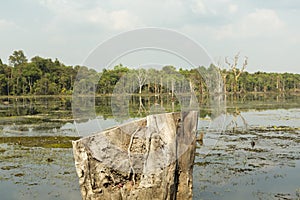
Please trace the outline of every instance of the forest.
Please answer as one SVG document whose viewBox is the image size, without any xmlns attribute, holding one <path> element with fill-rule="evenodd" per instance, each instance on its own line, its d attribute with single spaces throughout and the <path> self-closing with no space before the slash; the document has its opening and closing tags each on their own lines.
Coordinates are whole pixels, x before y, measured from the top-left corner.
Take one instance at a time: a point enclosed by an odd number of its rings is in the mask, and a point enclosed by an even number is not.
<svg viewBox="0 0 300 200">
<path fill-rule="evenodd" d="M 164 66 L 161 70 L 153 69 L 131 69 L 120 64 L 110 69 L 103 69 L 100 73 L 85 66 L 67 66 L 57 59 L 44 58 L 36 56 L 28 60 L 22 50 L 17 50 L 10 55 L 8 64 L 3 63 L 0 58 L 0 96 L 41 95 L 71 95 L 76 78 L 80 78 L 81 85 L 87 85 L 94 84 L 96 93 L 100 95 L 108 95 L 114 93 L 115 86 L 121 81 L 123 81 L 125 74 L 129 83 L 127 92 L 139 94 L 160 94 L 173 92 L 176 87 L 182 83 L 182 77 L 189 82 L 189 85 L 196 91 L 201 94 L 207 92 L 207 87 L 205 81 L 198 71 L 209 70 L 216 68 L 219 70 L 223 80 L 225 93 L 266 93 L 270 92 L 287 93 L 300 93 L 300 74 L 286 73 L 274 73 L 260 72 L 250 73 L 245 70 L 247 63 L 246 61 L 239 67 L 235 59 L 232 65 L 226 58 L 227 68 L 219 68 L 212 65 L 207 68 L 203 67 L 189 69 L 181 68 L 178 70 L 172 66 Z M 90 75 L 93 75 L 94 81 L 90 79 Z M 79 70 L 82 77 L 77 76 Z M 233 58 L 238 60 L 238 54 Z"/>
</svg>

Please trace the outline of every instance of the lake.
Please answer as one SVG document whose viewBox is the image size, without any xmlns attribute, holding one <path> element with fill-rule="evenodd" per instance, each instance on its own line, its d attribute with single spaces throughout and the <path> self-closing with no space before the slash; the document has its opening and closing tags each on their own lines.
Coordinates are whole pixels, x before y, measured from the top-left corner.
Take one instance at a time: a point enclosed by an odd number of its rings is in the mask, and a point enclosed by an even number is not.
<svg viewBox="0 0 300 200">
<path fill-rule="evenodd" d="M 236 98 L 227 97 L 226 108 L 228 112 L 224 117 L 223 131 L 217 131 L 210 128 L 213 122 L 209 100 L 205 98 L 199 98 L 200 106 L 200 117 L 198 123 L 198 129 L 205 132 L 203 144 L 197 143 L 197 149 L 194 168 L 194 199 L 231 199 L 299 199 L 300 187 L 300 96 L 251 94 Z M 138 118 L 142 117 L 149 113 L 180 111 L 180 103 L 167 96 L 161 98 L 157 97 L 142 97 L 134 96 L 129 99 L 128 113 L 125 117 L 115 116 L 111 109 L 111 97 L 96 97 L 94 102 L 95 110 L 94 117 L 74 121 L 72 113 L 72 97 L 1 98 L 0 100 L 0 189 L 1 199 L 7 200 L 46 199 L 81 199 L 78 181 L 75 171 L 73 156 L 71 146 L 71 141 L 85 135 Z M 255 147 L 251 146 L 251 141 L 255 141 Z"/>
</svg>

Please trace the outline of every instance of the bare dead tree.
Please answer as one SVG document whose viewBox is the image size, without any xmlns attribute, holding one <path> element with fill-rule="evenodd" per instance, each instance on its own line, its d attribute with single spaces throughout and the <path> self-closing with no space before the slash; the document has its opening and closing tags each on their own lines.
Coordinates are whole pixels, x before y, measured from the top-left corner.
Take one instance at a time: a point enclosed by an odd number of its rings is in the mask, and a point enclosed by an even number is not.
<svg viewBox="0 0 300 200">
<path fill-rule="evenodd" d="M 139 94 L 143 93 L 142 92 L 142 87 L 146 81 L 147 79 L 147 73 L 145 69 L 139 69 L 136 71 L 136 75 L 139 87 Z"/>
<path fill-rule="evenodd" d="M 235 94 L 237 93 L 238 85 L 238 80 L 241 75 L 245 70 L 245 69 L 248 64 L 248 58 L 249 57 L 245 56 L 244 61 L 241 68 L 239 70 L 238 66 L 238 62 L 240 57 L 240 52 L 238 52 L 234 57 L 232 62 L 229 61 L 227 57 L 225 57 L 225 62 L 229 67 L 232 72 L 234 77 L 233 84 L 233 89 Z"/>
<path fill-rule="evenodd" d="M 230 62 L 228 59 L 228 57 L 225 57 L 225 62 L 228 66 L 231 73 L 232 71 L 233 77 L 233 90 L 234 94 L 236 94 L 238 90 L 238 81 L 240 77 L 245 70 L 248 64 L 248 58 L 246 55 L 245 57 L 241 67 L 239 69 L 239 64 L 240 52 L 238 52 Z M 244 117 L 242 116 L 240 111 L 239 111 L 238 107 L 235 107 L 235 111 L 232 114 L 232 119 L 225 129 L 227 129 L 232 126 L 233 130 L 234 133 L 237 128 L 238 128 L 238 121 L 240 120 L 242 121 L 243 129 L 243 130 L 247 130 L 248 128 L 248 124 Z M 224 74 L 224 77 L 225 79 L 228 74 L 225 76 Z"/>
</svg>

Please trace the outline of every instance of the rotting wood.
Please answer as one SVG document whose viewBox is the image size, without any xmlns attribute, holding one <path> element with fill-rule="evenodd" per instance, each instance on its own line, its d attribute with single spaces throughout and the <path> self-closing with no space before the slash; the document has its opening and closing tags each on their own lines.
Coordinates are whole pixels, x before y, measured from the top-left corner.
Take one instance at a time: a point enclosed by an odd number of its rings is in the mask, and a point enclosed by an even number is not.
<svg viewBox="0 0 300 200">
<path fill-rule="evenodd" d="M 75 165 L 79 181 L 82 199 L 87 200 L 103 199 L 104 200 L 166 200 L 184 200 L 192 199 L 192 175 L 195 152 L 196 133 L 198 113 L 194 111 L 183 113 L 167 113 L 147 116 L 147 117 L 103 131 L 94 135 L 82 138 L 72 142 L 75 161 Z"/>
</svg>

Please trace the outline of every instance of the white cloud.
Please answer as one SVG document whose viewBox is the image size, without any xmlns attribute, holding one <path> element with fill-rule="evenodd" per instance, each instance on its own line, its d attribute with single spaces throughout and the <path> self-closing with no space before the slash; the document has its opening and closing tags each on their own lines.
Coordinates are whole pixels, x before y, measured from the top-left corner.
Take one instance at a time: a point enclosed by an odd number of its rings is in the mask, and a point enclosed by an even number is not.
<svg viewBox="0 0 300 200">
<path fill-rule="evenodd" d="M 142 25 L 139 18 L 127 10 L 124 9 L 110 10 L 105 9 L 98 4 L 91 6 L 84 6 L 84 2 L 79 3 L 81 0 L 74 1 L 66 0 L 62 2 L 57 0 L 41 0 L 41 4 L 48 8 L 50 10 L 55 13 L 54 23 L 53 21 L 48 28 L 55 28 L 58 24 L 63 23 L 87 24 L 91 25 L 104 27 L 105 29 L 112 30 L 118 30 L 118 31 L 127 29 Z"/>
<path fill-rule="evenodd" d="M 237 12 L 238 8 L 239 7 L 235 4 L 230 4 L 228 7 L 229 13 L 231 13 L 232 14 Z"/>
<path fill-rule="evenodd" d="M 193 4 L 192 9 L 192 11 L 197 14 L 206 14 L 207 12 L 206 6 L 205 5 L 202 0 L 198 0 Z"/>
<path fill-rule="evenodd" d="M 1 31 L 5 31 L 15 29 L 19 29 L 19 28 L 15 23 L 5 19 L 0 19 L 0 29 Z"/>
<path fill-rule="evenodd" d="M 261 30 L 266 30 L 266 28 L 270 30 L 277 30 L 283 27 L 284 24 L 283 21 L 282 21 L 274 10 L 262 9 L 258 9 L 260 10 L 256 10 L 254 13 L 250 13 L 244 20 L 244 23 L 248 23 L 251 26 L 257 27 L 263 29 Z"/>
<path fill-rule="evenodd" d="M 215 30 L 215 35 L 218 39 L 229 38 L 243 38 L 261 36 L 268 36 L 276 34 L 276 32 L 280 32 L 284 26 L 284 22 L 282 21 L 274 10 L 266 9 L 257 9 L 256 11 L 249 14 L 234 23 L 225 25 L 221 27 L 216 31 Z"/>
<path fill-rule="evenodd" d="M 108 12 L 99 7 L 97 8 L 85 11 L 83 16 L 81 17 L 85 18 L 83 20 L 93 24 L 94 25 L 101 25 L 106 27 L 107 28 L 115 30 L 123 30 L 133 28 L 136 26 L 141 25 L 139 18 L 130 13 L 128 10 L 119 10 Z"/>
<path fill-rule="evenodd" d="M 29 55 L 42 54 L 48 56 L 57 57 L 70 64 L 78 64 L 95 44 L 106 39 L 119 32 L 133 28 L 148 26 L 164 27 L 181 31 L 196 40 L 217 56 L 234 54 L 238 50 L 245 52 L 253 63 L 256 58 L 260 67 L 265 63 L 279 65 L 282 52 L 285 51 L 292 55 L 298 53 L 300 41 L 299 37 L 300 29 L 297 22 L 299 18 L 299 5 L 296 0 L 282 1 L 274 1 L 248 0 L 244 1 L 228 0 L 153 0 L 149 1 L 143 0 L 101 0 L 20 0 L 21 4 L 27 4 L 27 7 L 15 7 L 13 11 L 9 0 L 1 2 L 1 8 L 5 9 L 0 18 L 0 30 L 4 35 L 1 40 L 2 48 L 7 49 L 7 56 L 11 53 L 12 49 L 24 48 Z M 297 60 L 297 55 L 288 57 L 289 62 L 296 66 Z M 268 48 L 273 50 L 272 54 L 265 54 Z M 279 46 L 278 41 L 283 41 Z M 278 58 L 275 62 L 274 56 Z"/>
<path fill-rule="evenodd" d="M 238 6 L 233 0 L 192 0 L 191 7 L 192 12 L 196 14 L 200 14 L 208 16 L 211 15 L 218 16 L 224 16 L 228 14 L 233 14 L 237 12 L 239 7 Z"/>
<path fill-rule="evenodd" d="M 113 25 L 113 29 L 118 30 L 122 30 L 126 29 L 133 28 L 139 24 L 139 20 L 138 17 L 135 16 L 130 13 L 126 10 L 120 10 L 118 11 L 114 11 L 110 13 L 110 20 L 111 20 Z"/>
</svg>

